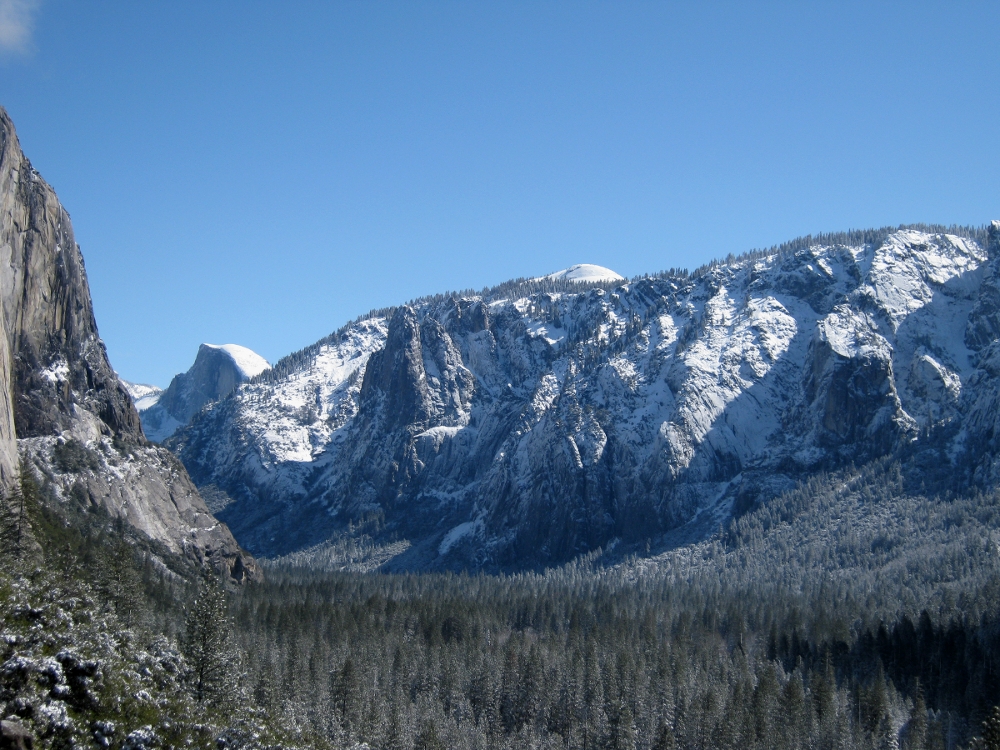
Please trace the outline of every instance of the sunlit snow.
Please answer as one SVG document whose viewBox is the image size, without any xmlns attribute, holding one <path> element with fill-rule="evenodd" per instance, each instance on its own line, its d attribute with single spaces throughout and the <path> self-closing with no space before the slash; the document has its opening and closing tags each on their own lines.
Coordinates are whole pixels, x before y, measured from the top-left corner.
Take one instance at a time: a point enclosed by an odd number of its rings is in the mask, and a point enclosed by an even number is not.
<svg viewBox="0 0 1000 750">
<path fill-rule="evenodd" d="M 613 293 L 599 287 L 486 300 L 490 324 L 476 331 L 453 323 L 454 307 L 430 302 L 417 304 L 417 318 L 435 338 L 421 338 L 420 398 L 428 416 L 412 434 L 414 469 L 427 473 L 421 496 L 468 504 L 468 515 L 458 517 L 439 543 L 438 554 L 447 554 L 488 533 L 471 522 L 493 512 L 482 494 L 492 487 L 513 487 L 520 498 L 553 461 L 567 456 L 578 471 L 587 471 L 610 455 L 650 469 L 650 481 L 684 480 L 705 521 L 738 480 L 739 469 L 794 452 L 795 462 L 810 463 L 823 457 L 808 436 L 789 436 L 790 416 L 801 419 L 809 366 L 819 366 L 809 352 L 821 344 L 844 360 L 873 358 L 888 363 L 898 392 L 898 425 L 914 434 L 919 422 L 947 418 L 974 366 L 964 342 L 964 330 L 979 290 L 986 253 L 974 242 L 950 235 L 899 231 L 876 246 L 815 245 L 789 254 L 774 254 L 726 263 L 692 278 L 652 278 L 622 285 Z M 272 496 L 295 499 L 325 492 L 335 512 L 338 494 L 359 451 L 353 440 L 368 438 L 356 417 L 368 358 L 385 346 L 389 321 L 382 317 L 356 321 L 335 338 L 316 347 L 274 382 L 244 385 L 221 409 L 210 445 L 218 483 L 242 482 Z M 621 275 L 600 266 L 578 265 L 544 278 L 584 281 L 623 281 Z M 455 468 L 470 460 L 482 461 L 483 473 L 469 484 Z M 369 424 L 381 407 L 372 400 Z"/>
<path fill-rule="evenodd" d="M 270 364 L 262 357 L 248 348 L 234 344 L 215 345 L 206 343 L 204 346 L 225 352 L 242 372 L 245 378 L 251 378 L 270 368 Z"/>
<path fill-rule="evenodd" d="M 598 265 L 590 264 L 577 264 L 549 275 L 545 278 L 556 280 L 562 279 L 572 281 L 588 282 L 609 281 L 625 281 L 623 277 L 612 270 Z"/>
</svg>

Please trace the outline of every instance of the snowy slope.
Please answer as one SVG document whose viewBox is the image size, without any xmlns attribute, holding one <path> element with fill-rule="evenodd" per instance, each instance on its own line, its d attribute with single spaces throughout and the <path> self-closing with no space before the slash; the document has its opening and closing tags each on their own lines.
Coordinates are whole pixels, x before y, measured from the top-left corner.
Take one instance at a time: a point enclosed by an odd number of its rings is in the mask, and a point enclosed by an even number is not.
<svg viewBox="0 0 1000 750">
<path fill-rule="evenodd" d="M 234 344 L 215 345 L 205 343 L 203 346 L 225 353 L 240 372 L 244 380 L 251 378 L 270 368 L 270 364 L 262 357 L 248 348 Z"/>
<path fill-rule="evenodd" d="M 163 391 L 163 389 L 153 385 L 133 383 L 119 378 L 122 384 L 132 399 L 135 405 L 137 410 L 141 411 L 149 408 L 156 404 Z"/>
<path fill-rule="evenodd" d="M 901 230 L 750 255 L 688 275 L 651 277 L 599 287 L 582 291 L 570 284 L 545 292 L 508 285 L 503 293 L 422 301 L 353 323 L 206 409 L 171 443 L 200 485 L 213 484 L 233 500 L 221 515 L 251 552 L 274 556 L 311 548 L 328 559 L 346 536 L 364 542 L 384 568 L 466 567 L 515 569 L 558 562 L 617 540 L 641 548 L 682 527 L 694 535 L 714 532 L 734 511 L 781 492 L 812 472 L 901 450 L 937 450 L 932 465 L 966 466 L 973 441 L 961 429 L 967 414 L 976 413 L 980 432 L 990 429 L 991 400 L 974 401 L 969 383 L 993 381 L 983 373 L 983 347 L 1000 329 L 1000 287 L 990 306 L 986 241 L 942 232 Z"/>
<path fill-rule="evenodd" d="M 545 278 L 556 280 L 564 280 L 582 282 L 606 282 L 625 281 L 624 277 L 609 269 L 601 266 L 590 264 L 578 264 L 549 275 Z"/>
</svg>

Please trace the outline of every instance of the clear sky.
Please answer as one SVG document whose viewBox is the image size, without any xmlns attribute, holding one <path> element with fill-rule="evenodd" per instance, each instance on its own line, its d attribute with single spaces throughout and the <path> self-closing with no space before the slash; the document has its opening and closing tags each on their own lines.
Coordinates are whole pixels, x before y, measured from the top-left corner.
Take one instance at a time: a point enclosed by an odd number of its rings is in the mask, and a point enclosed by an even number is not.
<svg viewBox="0 0 1000 750">
<path fill-rule="evenodd" d="M 296 2 L 0 0 L 0 102 L 14 119 L 24 150 L 70 211 L 86 262 L 100 330 L 115 368 L 127 379 L 165 386 L 173 374 L 189 368 L 200 342 L 245 344 L 272 361 L 329 333 L 360 313 L 427 294 L 552 272 L 575 263 L 597 263 L 628 276 L 702 262 L 811 233 L 913 222 L 980 225 L 1000 216 L 1000 58 L 996 44 L 1000 7 L 998 2 L 528 2 Z"/>
</svg>

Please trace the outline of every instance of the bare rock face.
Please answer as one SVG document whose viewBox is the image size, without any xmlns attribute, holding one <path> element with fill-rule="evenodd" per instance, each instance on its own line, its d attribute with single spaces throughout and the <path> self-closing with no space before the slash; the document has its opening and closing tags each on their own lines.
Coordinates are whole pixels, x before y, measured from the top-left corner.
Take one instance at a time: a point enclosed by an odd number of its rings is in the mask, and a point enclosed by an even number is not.
<svg viewBox="0 0 1000 750">
<path fill-rule="evenodd" d="M 1000 482 L 1000 221 L 993 221 L 988 231 L 989 264 L 984 270 L 984 279 L 966 330 L 966 343 L 974 350 L 978 366 L 968 383 L 963 400 L 967 415 L 957 441 L 970 460 L 967 465 L 975 481 L 985 484 Z"/>
<path fill-rule="evenodd" d="M 8 345 L 13 357 L 12 389 L 17 437 L 33 437 L 73 429 L 88 438 L 113 434 L 132 441 L 141 439 L 138 414 L 110 366 L 96 327 L 83 260 L 74 238 L 69 216 L 52 191 L 20 151 L 14 128 L 6 112 L 0 111 L 0 288 Z"/>
<path fill-rule="evenodd" d="M 12 390 L 13 371 L 8 338 L 0 335 L 0 487 L 9 487 L 15 480 L 17 471 L 18 457 Z M 0 326 L 5 327 L 5 322 L 0 305 Z"/>
<path fill-rule="evenodd" d="M 858 461 L 883 454 L 907 434 L 906 419 L 896 390 L 892 359 L 892 347 L 865 316 L 843 305 L 822 321 L 812 344 L 804 392 L 813 414 L 811 424 L 815 425 L 817 443 L 828 449 L 837 449 Z"/>
<path fill-rule="evenodd" d="M 220 349 L 201 344 L 194 364 L 188 372 L 175 377 L 158 402 L 177 418 L 186 423 L 206 403 L 217 400 L 232 391 L 245 378 L 232 359 Z"/>
<path fill-rule="evenodd" d="M 5 111 L 0 107 L 0 284 L 3 331 L 0 341 L 0 476 L 9 485 L 18 461 L 18 441 L 26 462 L 45 477 L 55 478 L 56 494 L 67 501 L 86 501 L 122 517 L 172 551 L 246 573 L 254 564 L 240 549 L 226 527 L 213 519 L 182 468 L 162 449 L 147 447 L 134 404 L 110 365 L 103 342 L 99 338 L 83 261 L 68 215 L 53 191 L 21 152 L 13 125 Z M 130 460 L 89 461 L 86 466 L 60 472 L 51 458 L 54 447 L 68 442 L 98 456 L 103 451 L 124 449 Z"/>
<path fill-rule="evenodd" d="M 0 286 L 9 345 L 15 363 L 13 384 L 16 428 L 19 437 L 30 437 L 68 429 L 79 424 L 81 407 L 96 419 L 86 419 L 88 430 L 135 440 L 141 436 L 138 414 L 109 366 L 104 346 L 98 337 L 83 260 L 74 238 L 69 217 L 50 188 L 21 153 L 12 124 L 4 111 L 0 116 L 0 217 Z"/>
<path fill-rule="evenodd" d="M 1000 221 L 993 221 L 989 227 L 987 249 L 990 262 L 984 270 L 984 279 L 974 308 L 965 331 L 965 343 L 971 350 L 978 351 L 989 345 L 1000 336 L 1000 262 Z"/>
</svg>

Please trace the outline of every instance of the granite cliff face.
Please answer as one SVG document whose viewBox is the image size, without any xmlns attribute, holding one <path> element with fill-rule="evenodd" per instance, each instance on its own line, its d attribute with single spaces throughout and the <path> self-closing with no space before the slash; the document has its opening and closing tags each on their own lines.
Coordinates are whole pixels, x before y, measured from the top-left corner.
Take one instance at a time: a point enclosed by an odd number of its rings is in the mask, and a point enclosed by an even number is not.
<svg viewBox="0 0 1000 750">
<path fill-rule="evenodd" d="M 225 498 L 219 514 L 253 552 L 358 567 L 512 569 L 557 563 L 601 546 L 663 547 L 714 532 L 734 514 L 781 492 L 812 473 L 897 452 L 917 476 L 981 481 L 1000 473 L 990 467 L 1000 425 L 1000 354 L 996 353 L 1000 303 L 994 268 L 1000 224 L 987 231 L 919 228 L 862 232 L 796 242 L 686 274 L 661 274 L 624 283 L 608 279 L 581 286 L 549 277 L 487 290 L 479 295 L 427 299 L 360 320 L 285 360 L 202 412 L 171 442 L 198 484 Z"/>
<path fill-rule="evenodd" d="M 147 404 L 140 413 L 143 431 L 149 440 L 161 442 L 190 420 L 203 406 L 226 396 L 238 385 L 268 369 L 270 365 L 252 350 L 233 344 L 218 345 L 201 344 L 193 366 L 186 372 L 176 375 L 167 388 L 157 396 L 145 398 Z"/>
<path fill-rule="evenodd" d="M 100 506 L 115 516 L 122 516 L 170 551 L 227 568 L 239 579 L 255 571 L 254 563 L 240 549 L 225 526 L 212 518 L 184 470 L 165 450 L 147 446 L 133 402 L 112 369 L 97 331 L 83 260 L 68 216 L 53 192 L 22 153 L 10 118 L 0 107 L 0 287 L 4 335 L 0 339 L 0 475 L 7 486 L 14 479 L 18 456 L 42 481 L 54 500 Z"/>
<path fill-rule="evenodd" d="M 955 451 L 969 457 L 966 466 L 973 482 L 988 486 L 1000 483 L 1000 222 L 994 221 L 989 228 L 987 245 L 989 262 L 983 270 L 983 278 L 965 332 L 964 340 L 977 364 L 976 369 L 969 381 L 965 401 L 968 405 L 967 414 L 957 438 Z"/>
</svg>

